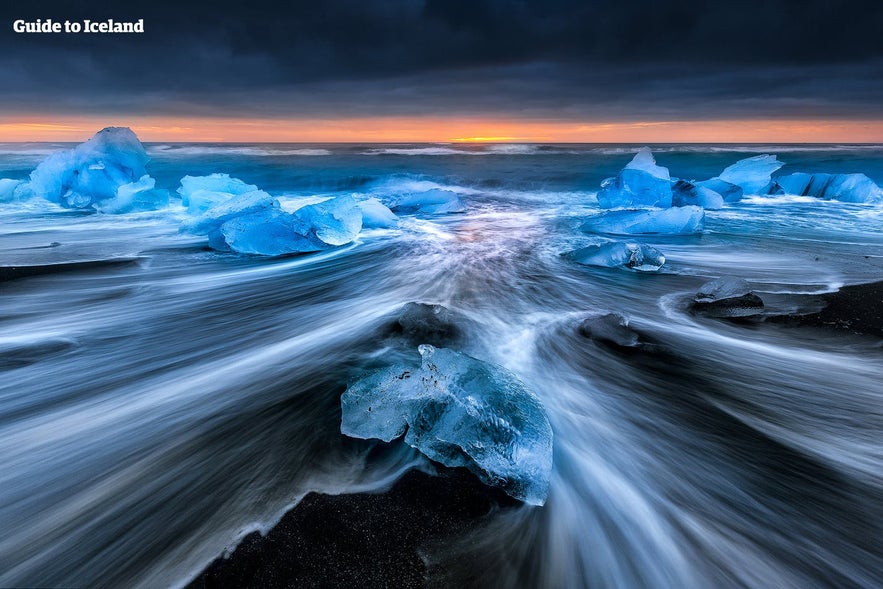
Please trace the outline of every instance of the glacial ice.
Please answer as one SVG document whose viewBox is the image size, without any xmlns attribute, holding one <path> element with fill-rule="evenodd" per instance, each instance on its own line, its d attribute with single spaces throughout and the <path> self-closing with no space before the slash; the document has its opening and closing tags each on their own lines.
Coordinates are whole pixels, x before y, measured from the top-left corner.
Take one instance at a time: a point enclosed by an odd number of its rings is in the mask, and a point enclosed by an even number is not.
<svg viewBox="0 0 883 589">
<path fill-rule="evenodd" d="M 145 180 L 148 157 L 136 135 L 129 128 L 109 127 L 100 131 L 87 141 L 71 149 L 51 154 L 32 171 L 28 180 L 15 188 L 15 198 L 42 197 L 69 208 L 106 207 L 108 211 L 121 212 L 153 209 L 168 205 L 168 195 L 165 191 L 144 188 L 150 179 Z M 124 186 L 129 186 L 119 195 L 118 190 Z"/>
<path fill-rule="evenodd" d="M 272 256 L 285 254 L 318 251 L 352 242 L 361 230 L 361 212 L 352 196 L 342 196 L 318 203 L 302 207 L 291 213 L 282 210 L 278 201 L 265 192 L 257 190 L 229 198 L 226 202 L 214 206 L 198 217 L 182 224 L 181 231 L 208 236 L 210 247 L 220 250 L 231 250 L 241 253 Z"/>
<path fill-rule="evenodd" d="M 404 441 L 430 458 L 449 466 L 463 466 L 475 473 L 485 484 L 501 488 L 510 495 L 531 505 L 543 505 L 548 494 L 552 465 L 552 429 L 540 401 L 511 372 L 449 349 L 420 345 L 422 363 L 419 368 L 399 365 L 375 372 L 350 385 L 341 398 L 342 413 L 341 432 L 350 437 L 390 441 L 404 434 Z"/>
<path fill-rule="evenodd" d="M 9 179 L 4 178 L 0 180 L 0 202 L 8 202 L 14 200 L 16 188 L 21 184 L 21 180 Z"/>
<path fill-rule="evenodd" d="M 640 149 L 629 164 L 616 176 L 603 181 L 597 196 L 601 208 L 631 207 L 638 206 L 656 206 L 666 208 L 672 206 L 672 196 L 671 181 L 668 169 L 657 165 L 652 153 L 649 148 L 645 147 Z"/>
<path fill-rule="evenodd" d="M 389 208 L 396 213 L 442 214 L 464 212 L 466 207 L 455 192 L 442 189 L 431 189 L 420 192 L 414 192 L 396 196 L 392 200 Z"/>
<path fill-rule="evenodd" d="M 771 183 L 771 175 L 785 164 L 777 160 L 775 155 L 764 154 L 741 160 L 728 167 L 719 175 L 719 179 L 740 186 L 746 194 L 766 194 Z"/>
<path fill-rule="evenodd" d="M 628 319 L 619 313 L 607 313 L 599 315 L 593 315 L 583 320 L 578 327 L 578 332 L 583 336 L 596 341 L 621 347 L 633 348 L 640 345 L 640 335 L 630 327 Z"/>
<path fill-rule="evenodd" d="M 686 235 L 700 233 L 704 230 L 705 211 L 699 206 L 684 206 L 661 209 L 609 211 L 590 218 L 583 223 L 581 230 L 585 232 L 620 235 L 651 234 Z"/>
<path fill-rule="evenodd" d="M 214 173 L 207 176 L 184 176 L 181 180 L 181 186 L 176 190 L 182 199 L 182 204 L 187 207 L 189 214 L 200 214 L 217 205 L 227 201 L 232 197 L 259 190 L 257 186 L 248 184 L 237 178 L 231 178 L 227 173 Z"/>
<path fill-rule="evenodd" d="M 737 202 L 742 199 L 744 192 L 740 186 L 725 181 L 719 178 L 713 178 L 708 180 L 697 182 L 696 186 L 711 190 L 722 196 L 724 202 L 731 203 Z"/>
<path fill-rule="evenodd" d="M 866 175 L 859 173 L 848 174 L 806 173 L 794 173 L 777 179 L 778 189 L 787 194 L 803 196 L 811 196 L 827 200 L 836 200 L 855 203 L 877 203 L 883 201 L 883 190 Z"/>
<path fill-rule="evenodd" d="M 639 271 L 658 271 L 665 262 L 665 256 L 658 250 L 650 246 L 643 244 L 620 242 L 612 242 L 599 245 L 589 246 L 567 253 L 566 257 L 580 264 L 605 267 L 625 267 Z"/>
<path fill-rule="evenodd" d="M 672 192 L 673 196 L 672 201 L 673 206 L 678 206 L 697 205 L 709 210 L 715 210 L 724 207 L 724 199 L 722 195 L 707 187 L 698 185 L 692 182 L 685 180 L 676 180 L 672 186 Z"/>
<path fill-rule="evenodd" d="M 714 317 L 743 317 L 757 314 L 764 306 L 762 299 L 751 291 L 749 284 L 744 279 L 728 276 L 708 282 L 701 286 L 694 298 L 692 306 L 692 310 Z"/>
<path fill-rule="evenodd" d="M 376 198 L 372 197 L 366 199 L 357 201 L 357 204 L 361 210 L 362 214 L 362 223 L 364 228 L 395 228 L 398 224 L 398 217 L 387 207 Z"/>
</svg>

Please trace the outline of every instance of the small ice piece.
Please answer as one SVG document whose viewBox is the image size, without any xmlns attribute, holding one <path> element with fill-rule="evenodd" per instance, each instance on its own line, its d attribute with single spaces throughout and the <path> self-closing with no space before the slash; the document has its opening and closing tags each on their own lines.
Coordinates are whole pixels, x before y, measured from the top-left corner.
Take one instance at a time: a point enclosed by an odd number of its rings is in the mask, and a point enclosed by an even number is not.
<svg viewBox="0 0 883 589">
<path fill-rule="evenodd" d="M 442 189 L 431 189 L 420 192 L 416 192 L 400 195 L 392 199 L 390 209 L 396 213 L 442 214 L 463 212 L 467 209 L 456 193 Z"/>
<path fill-rule="evenodd" d="M 20 180 L 10 179 L 2 178 L 4 179 L 0 179 L 0 202 L 8 202 L 14 200 L 16 188 L 22 183 Z"/>
<path fill-rule="evenodd" d="M 422 359 L 421 367 L 393 366 L 369 375 L 350 385 L 341 398 L 342 415 L 341 432 L 350 437 L 390 441 L 405 434 L 404 441 L 430 458 L 448 466 L 469 468 L 486 484 L 500 488 L 510 495 L 529 504 L 543 505 L 548 494 L 552 465 L 552 429 L 541 402 L 514 374 L 505 369 L 448 349 L 422 344 L 419 348 Z"/>
<path fill-rule="evenodd" d="M 713 178 L 708 180 L 697 182 L 696 186 L 711 190 L 721 195 L 724 201 L 728 203 L 737 202 L 741 200 L 744 192 L 740 186 L 725 181 L 718 178 Z"/>
<path fill-rule="evenodd" d="M 356 202 L 361 210 L 363 227 L 368 228 L 395 228 L 398 224 L 398 217 L 388 208 L 384 205 L 376 198 L 372 197 Z"/>
<path fill-rule="evenodd" d="M 764 154 L 741 160 L 726 168 L 718 177 L 722 180 L 740 186 L 746 194 L 766 194 L 771 184 L 771 175 L 785 164 L 777 160 L 775 155 Z"/>
<path fill-rule="evenodd" d="M 344 196 L 301 208 L 291 213 L 282 210 L 278 201 L 265 192 L 258 190 L 236 196 L 210 209 L 198 218 L 182 223 L 181 231 L 208 236 L 210 247 L 222 251 L 231 250 L 241 253 L 271 256 L 318 251 L 351 242 L 361 230 L 361 213 L 352 196 Z"/>
<path fill-rule="evenodd" d="M 569 259 L 584 265 L 607 267 L 624 267 L 644 272 L 651 271 L 658 271 L 665 262 L 665 257 L 660 251 L 650 246 L 643 244 L 620 242 L 613 242 L 600 245 L 592 245 L 565 254 Z"/>
<path fill-rule="evenodd" d="M 38 196 L 71 208 L 85 208 L 115 199 L 119 187 L 140 181 L 146 174 L 145 166 L 148 156 L 136 135 L 129 128 L 109 127 L 100 131 L 87 141 L 71 149 L 55 153 L 49 156 L 32 171 L 28 181 L 16 189 L 16 198 Z M 162 198 L 158 198 L 153 207 L 162 206 Z M 144 206 L 149 205 L 145 194 Z"/>
<path fill-rule="evenodd" d="M 248 184 L 237 178 L 231 178 L 227 173 L 214 173 L 207 176 L 184 176 L 181 180 L 181 186 L 176 190 L 182 199 L 182 204 L 187 207 L 190 214 L 201 214 L 216 205 L 225 202 L 232 197 L 259 190 L 257 186 Z"/>
<path fill-rule="evenodd" d="M 153 210 L 167 207 L 169 203 L 169 190 L 155 188 L 155 180 L 148 175 L 144 175 L 137 181 L 119 186 L 115 198 L 95 203 L 95 208 L 101 213 L 124 213 Z"/>
<path fill-rule="evenodd" d="M 466 320 L 459 314 L 442 305 L 425 303 L 410 302 L 403 306 L 398 316 L 393 330 L 416 344 L 423 343 L 453 343 L 463 338 L 463 331 L 460 326 Z"/>
<path fill-rule="evenodd" d="M 786 194 L 804 196 L 811 196 L 827 200 L 835 200 L 854 203 L 877 203 L 883 201 L 883 190 L 866 175 L 859 173 L 848 174 L 806 173 L 794 173 L 777 179 L 778 187 Z"/>
<path fill-rule="evenodd" d="M 744 279 L 728 276 L 705 283 L 699 290 L 693 299 L 692 310 L 714 317 L 742 317 L 757 314 L 764 306 L 762 299 L 751 291 L 749 284 Z"/>
<path fill-rule="evenodd" d="M 629 164 L 616 176 L 603 181 L 597 196 L 601 208 L 631 207 L 638 206 L 654 206 L 666 208 L 672 206 L 672 194 L 671 181 L 668 169 L 657 165 L 652 153 L 649 148 L 643 147 L 637 153 Z"/>
<path fill-rule="evenodd" d="M 578 328 L 580 335 L 596 341 L 621 347 L 636 347 L 640 345 L 640 338 L 638 333 L 629 327 L 629 320 L 619 313 L 607 313 L 602 315 L 595 315 L 587 318 L 581 322 Z"/>
<path fill-rule="evenodd" d="M 724 205 L 724 198 L 718 193 L 713 190 L 686 180 L 681 179 L 674 182 L 672 186 L 673 197 L 672 202 L 674 206 L 697 205 L 709 210 L 714 210 L 721 209 Z"/>
<path fill-rule="evenodd" d="M 649 234 L 686 235 L 700 233 L 704 230 L 705 211 L 699 206 L 684 206 L 666 209 L 609 211 L 590 218 L 581 225 L 581 230 L 585 232 L 621 235 Z"/>
</svg>

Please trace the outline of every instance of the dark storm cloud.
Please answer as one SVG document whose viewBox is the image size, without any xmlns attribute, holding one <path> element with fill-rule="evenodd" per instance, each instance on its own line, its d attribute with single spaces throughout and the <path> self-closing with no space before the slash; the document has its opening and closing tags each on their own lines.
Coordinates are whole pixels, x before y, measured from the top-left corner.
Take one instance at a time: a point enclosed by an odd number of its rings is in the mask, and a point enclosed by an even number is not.
<svg viewBox="0 0 883 589">
<path fill-rule="evenodd" d="M 0 36 L 0 105 L 6 113 L 42 108 L 58 112 L 270 116 L 347 116 L 421 114 L 496 114 L 538 117 L 591 117 L 612 119 L 766 116 L 826 116 L 879 117 L 883 96 L 883 9 L 875 2 L 786 2 L 614 1 L 390 0 L 376 1 L 332 0 L 321 2 L 162 2 L 75 6 L 68 2 L 35 2 L 2 8 L 4 32 Z M 16 18 L 145 20 L 145 35 L 15 35 L 10 28 Z"/>
</svg>

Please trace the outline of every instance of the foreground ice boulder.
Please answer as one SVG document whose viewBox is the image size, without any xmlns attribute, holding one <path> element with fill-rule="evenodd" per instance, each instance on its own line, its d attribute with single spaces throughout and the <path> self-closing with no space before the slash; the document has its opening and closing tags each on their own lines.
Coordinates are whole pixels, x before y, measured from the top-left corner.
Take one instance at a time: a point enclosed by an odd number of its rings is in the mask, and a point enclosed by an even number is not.
<svg viewBox="0 0 883 589">
<path fill-rule="evenodd" d="M 68 208 L 87 208 L 92 207 L 109 212 L 127 212 L 160 208 L 168 204 L 168 191 L 154 189 L 153 181 L 146 173 L 145 165 L 149 158 L 136 135 L 129 128 L 109 127 L 100 131 L 90 139 L 72 149 L 55 153 L 49 156 L 32 171 L 28 180 L 15 187 L 15 198 L 42 197 Z M 124 186 L 122 194 L 117 193 Z"/>
<path fill-rule="evenodd" d="M 652 234 L 685 235 L 700 233 L 704 230 L 705 211 L 699 206 L 684 206 L 665 209 L 610 211 L 592 217 L 583 223 L 581 230 L 586 232 L 619 235 Z"/>
<path fill-rule="evenodd" d="M 300 208 L 292 213 L 282 210 L 278 201 L 265 192 L 257 190 L 236 196 L 207 210 L 203 215 L 182 224 L 182 231 L 207 236 L 211 247 L 218 250 L 231 250 L 241 253 L 271 256 L 318 251 L 349 243 L 355 239 L 361 229 L 361 212 L 352 196 L 343 196 Z"/>
<path fill-rule="evenodd" d="M 692 306 L 692 310 L 713 317 L 744 317 L 757 314 L 765 307 L 761 298 L 751 291 L 749 284 L 744 279 L 733 277 L 722 277 L 722 278 L 705 283 L 695 295 Z"/>
<path fill-rule="evenodd" d="M 405 213 L 442 214 L 464 212 L 466 207 L 456 193 L 448 190 L 440 189 L 431 189 L 425 191 L 408 193 L 394 197 L 391 201 L 389 208 L 396 213 Z"/>
<path fill-rule="evenodd" d="M 672 186 L 672 205 L 677 206 L 697 205 L 710 210 L 719 209 L 723 207 L 725 201 L 723 196 L 712 189 L 694 183 L 686 180 L 676 180 Z M 741 198 L 741 189 L 738 194 Z"/>
<path fill-rule="evenodd" d="M 741 160 L 726 168 L 719 176 L 720 180 L 739 186 L 747 194 L 766 194 L 771 183 L 771 175 L 785 164 L 777 160 L 775 155 L 764 154 Z"/>
<path fill-rule="evenodd" d="M 652 153 L 649 148 L 645 147 L 640 149 L 630 163 L 616 176 L 603 181 L 597 196 L 601 208 L 631 207 L 638 206 L 654 206 L 666 208 L 672 206 L 672 196 L 671 181 L 668 169 L 657 165 Z"/>
<path fill-rule="evenodd" d="M 200 214 L 212 207 L 230 200 L 233 196 L 237 196 L 258 190 L 258 186 L 248 184 L 237 178 L 231 178 L 227 173 L 214 173 L 207 176 L 184 176 L 181 180 L 181 185 L 177 190 L 182 200 L 182 204 L 187 207 L 189 214 Z"/>
<path fill-rule="evenodd" d="M 389 441 L 404 435 L 404 441 L 430 458 L 449 466 L 463 466 L 475 473 L 486 484 L 500 488 L 510 495 L 529 504 L 542 505 L 548 494 L 552 465 L 552 430 L 541 403 L 511 372 L 449 349 L 421 345 L 419 349 L 422 359 L 421 367 L 394 366 L 374 373 L 350 385 L 341 398 L 342 414 L 341 432 L 351 437 Z"/>
<path fill-rule="evenodd" d="M 565 254 L 567 258 L 584 265 L 607 267 L 624 267 L 640 271 L 658 271 L 665 262 L 665 256 L 658 250 L 650 246 L 643 244 L 620 242 L 613 242 L 600 245 L 588 246 Z"/>
<path fill-rule="evenodd" d="M 776 192 L 793 195 L 810 196 L 827 200 L 836 200 L 855 203 L 875 203 L 883 201 L 883 190 L 865 174 L 858 173 L 850 174 L 836 174 L 818 173 L 814 174 L 800 173 L 796 173 L 778 178 Z"/>
<path fill-rule="evenodd" d="M 380 202 L 377 198 L 372 197 L 364 200 L 356 201 L 362 213 L 363 227 L 368 228 L 395 228 L 398 224 L 398 218 L 390 209 Z"/>
</svg>

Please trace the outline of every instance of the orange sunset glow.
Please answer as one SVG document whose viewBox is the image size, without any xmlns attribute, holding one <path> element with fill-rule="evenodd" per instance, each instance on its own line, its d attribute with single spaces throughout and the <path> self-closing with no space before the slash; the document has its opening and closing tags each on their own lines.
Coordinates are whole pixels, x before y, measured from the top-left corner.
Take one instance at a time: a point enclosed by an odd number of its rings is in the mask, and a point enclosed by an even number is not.
<svg viewBox="0 0 883 589">
<path fill-rule="evenodd" d="M 698 143 L 873 143 L 883 141 L 883 120 L 739 120 L 606 122 L 549 120 L 481 119 L 446 117 L 395 117 L 320 119 L 261 119 L 92 116 L 48 117 L 22 117 L 0 119 L 0 141 L 83 141 L 99 129 L 108 126 L 127 126 L 132 128 L 144 142 L 375 142 L 384 143 L 407 142 L 554 142 Z"/>
</svg>

